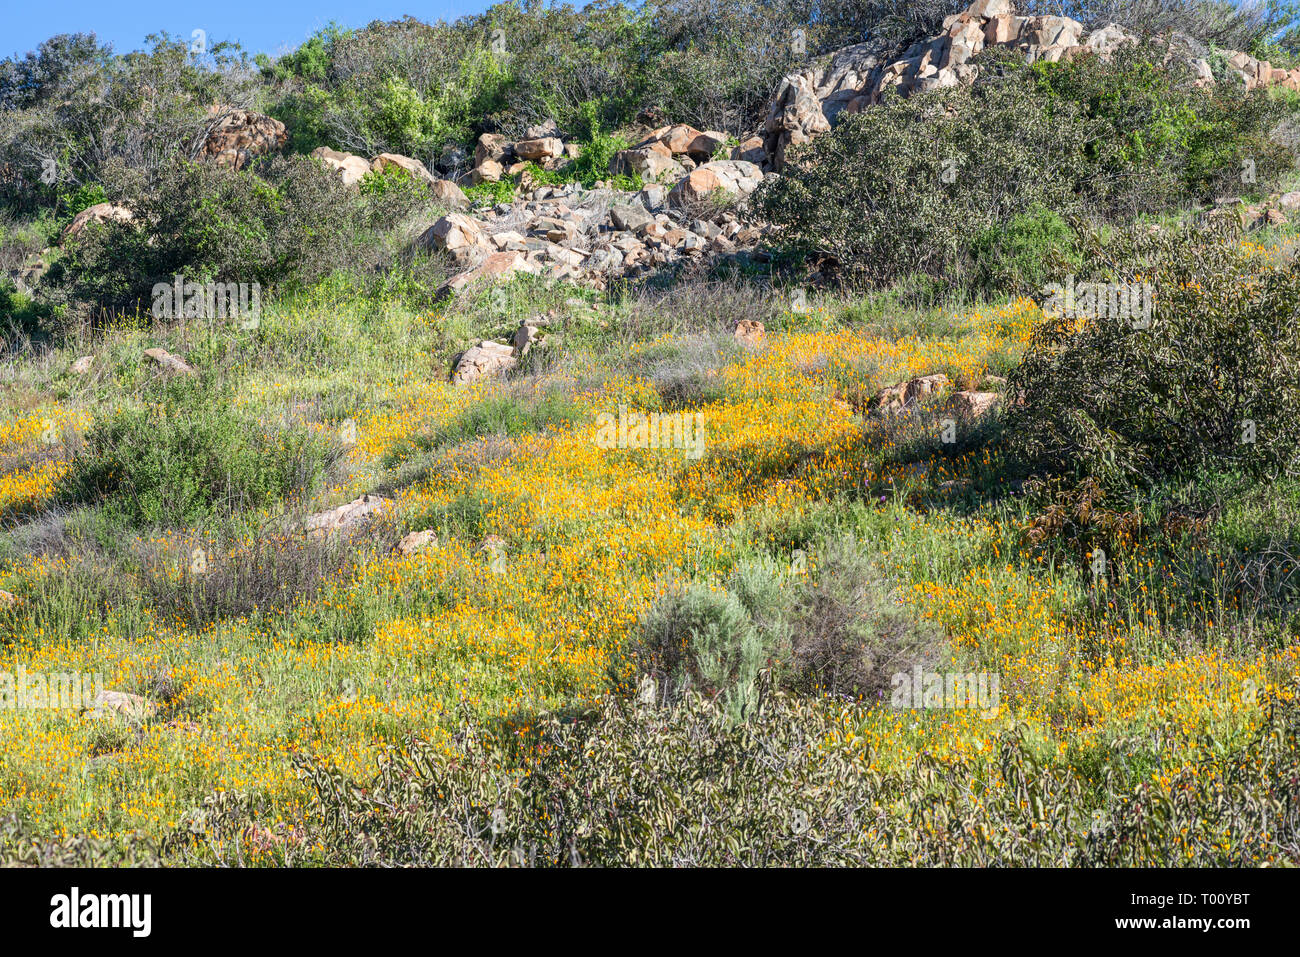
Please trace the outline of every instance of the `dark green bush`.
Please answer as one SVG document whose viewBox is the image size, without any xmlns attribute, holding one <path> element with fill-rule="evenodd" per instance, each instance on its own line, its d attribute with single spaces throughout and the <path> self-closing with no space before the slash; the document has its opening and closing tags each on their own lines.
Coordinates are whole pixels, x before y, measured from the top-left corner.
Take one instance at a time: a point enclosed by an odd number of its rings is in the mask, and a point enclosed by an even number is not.
<svg viewBox="0 0 1300 957">
<path fill-rule="evenodd" d="M 1078 315 L 1078 308 L 1042 323 L 1020 365 L 1011 375 L 1007 393 L 1024 397 L 1007 411 L 1006 431 L 1012 450 L 1042 471 L 1094 479 L 1113 491 L 1142 486 L 1170 476 L 1191 474 L 1202 467 L 1236 469 L 1254 476 L 1294 470 L 1300 439 L 1300 269 L 1294 262 L 1277 262 L 1242 243 L 1238 228 L 1225 220 L 1218 225 L 1165 228 L 1154 234 L 1141 229 L 1107 239 L 1107 258 L 1127 265 L 1105 277 L 1113 282 L 1131 283 L 1137 275 L 1150 284 L 1153 308 L 1149 328 L 1119 315 Z"/>
<path fill-rule="evenodd" d="M 532 754 L 521 760 L 479 725 L 462 724 L 454 754 L 414 741 L 392 755 L 371 780 L 359 782 L 305 757 L 298 763 L 312 787 L 312 807 L 292 833 L 248 797 L 217 793 L 166 843 L 171 853 L 199 863 L 366 866 L 1253 866 L 1267 856 L 1300 863 L 1300 829 L 1294 809 L 1300 798 L 1300 717 L 1293 702 L 1279 696 L 1254 739 L 1226 748 L 1206 738 L 1204 763 L 1171 771 L 1173 801 L 1122 771 L 1143 741 L 1107 740 L 1085 773 L 1061 762 L 1041 759 L 1020 727 L 1001 733 L 994 755 L 952 759 L 926 754 L 890 771 L 852 735 L 867 717 L 862 708 L 765 692 L 750 721 L 736 724 L 721 705 L 691 693 L 673 710 L 611 698 L 595 713 L 578 717 L 540 716 Z"/>
<path fill-rule="evenodd" d="M 1093 55 L 1026 67 L 1017 54 L 994 49 L 980 56 L 981 78 L 972 88 L 947 89 L 887 102 L 844 119 L 832 132 L 795 151 L 784 175 L 758 193 L 758 207 L 781 231 L 781 241 L 798 253 L 826 260 L 855 278 L 882 285 L 917 274 L 961 287 L 1009 281 L 1024 288 L 1050 263 L 1056 268 L 1069 262 L 1071 242 L 1063 223 L 1081 217 L 1122 222 L 1136 215 L 1207 201 L 1225 189 L 1236 194 L 1270 190 L 1295 160 L 1289 150 L 1269 137 L 1285 109 L 1280 99 L 1223 84 L 1209 91 L 1192 88 L 1187 71 L 1154 63 L 1147 54 L 1127 48 L 1108 63 Z"/>
<path fill-rule="evenodd" d="M 178 159 L 162 169 L 154 182 L 120 173 L 120 200 L 136 214 L 132 223 L 112 223 L 101 229 L 88 230 L 71 245 L 50 277 L 65 286 L 73 299 L 105 309 L 150 311 L 153 285 L 172 282 L 177 273 L 189 281 L 260 283 L 263 296 L 279 285 L 304 285 L 357 262 L 361 202 L 315 160 L 304 157 L 266 159 L 255 171 L 219 168 Z"/>
<path fill-rule="evenodd" d="M 1085 147 L 1095 132 L 1078 107 L 1064 102 L 1051 114 L 1022 82 L 1006 80 L 972 88 L 954 88 L 900 100 L 895 98 L 847 119 L 797 153 L 782 177 L 760 189 L 757 202 L 767 218 L 782 228 L 781 241 L 800 253 L 830 258 L 852 276 L 882 285 L 916 272 L 960 285 L 969 283 L 972 240 L 1036 204 L 1063 214 L 1080 209 L 1076 186 L 1087 170 Z"/>
</svg>

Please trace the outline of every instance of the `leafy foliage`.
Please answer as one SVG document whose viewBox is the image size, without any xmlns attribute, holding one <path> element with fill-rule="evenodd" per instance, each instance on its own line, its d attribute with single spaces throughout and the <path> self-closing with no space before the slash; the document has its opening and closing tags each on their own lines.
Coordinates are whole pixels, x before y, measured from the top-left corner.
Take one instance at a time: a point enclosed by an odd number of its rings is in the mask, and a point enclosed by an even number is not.
<svg viewBox="0 0 1300 957">
<path fill-rule="evenodd" d="M 60 485 L 59 496 L 69 503 L 100 503 L 117 518 L 133 527 L 205 525 L 247 509 L 275 504 L 318 488 L 339 451 L 306 430 L 270 431 L 199 390 L 180 386 L 172 388 L 162 404 L 118 410 L 98 420 L 85 436 L 84 445 Z"/>
<path fill-rule="evenodd" d="M 1121 264 L 1110 279 L 1133 284 L 1135 275 L 1151 285 L 1153 310 L 1149 327 L 1136 329 L 1133 319 L 1104 310 L 1082 317 L 1069 310 L 1038 328 L 1021 365 L 1011 374 L 1008 390 L 1024 399 L 1008 410 L 1007 431 L 1012 449 L 1041 468 L 1099 481 L 1111 490 L 1143 485 L 1170 475 L 1189 475 L 1204 465 L 1228 466 L 1254 476 L 1273 475 L 1293 469 L 1300 442 L 1300 334 L 1294 319 L 1300 309 L 1300 271 L 1294 263 L 1273 264 L 1236 239 L 1232 224 L 1132 232 L 1108 242 L 1106 257 Z"/>
</svg>

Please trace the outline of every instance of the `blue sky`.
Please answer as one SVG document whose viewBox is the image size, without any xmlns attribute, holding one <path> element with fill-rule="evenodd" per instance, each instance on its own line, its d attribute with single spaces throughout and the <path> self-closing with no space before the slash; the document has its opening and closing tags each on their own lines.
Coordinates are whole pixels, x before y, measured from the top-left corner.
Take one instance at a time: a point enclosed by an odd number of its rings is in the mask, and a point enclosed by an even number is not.
<svg viewBox="0 0 1300 957">
<path fill-rule="evenodd" d="M 462 15 L 480 12 L 490 6 L 489 0 L 313 0 L 224 0 L 220 3 L 188 4 L 165 0 L 16 0 L 6 5 L 0 37 L 0 59 L 32 50 L 43 40 L 58 33 L 93 32 L 120 52 L 143 48 L 145 35 L 165 30 L 174 36 L 189 38 L 195 29 L 205 30 L 209 43 L 221 40 L 237 40 L 249 54 L 265 52 L 273 55 L 295 46 L 333 19 L 347 27 L 360 27 L 371 21 L 399 19 L 408 13 L 423 20 L 452 19 Z"/>
</svg>

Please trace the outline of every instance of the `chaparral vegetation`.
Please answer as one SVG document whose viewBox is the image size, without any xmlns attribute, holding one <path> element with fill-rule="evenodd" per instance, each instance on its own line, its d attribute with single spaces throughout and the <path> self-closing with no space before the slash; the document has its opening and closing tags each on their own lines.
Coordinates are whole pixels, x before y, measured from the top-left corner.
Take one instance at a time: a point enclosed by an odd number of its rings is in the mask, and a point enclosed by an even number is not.
<svg viewBox="0 0 1300 957">
<path fill-rule="evenodd" d="M 1287 4 L 837 0 L 647 0 L 576 7 L 508 2 L 447 24 L 406 20 L 324 29 L 279 58 L 157 34 L 140 52 L 115 52 L 88 34 L 60 35 L 0 65 L 0 864 L 1277 866 L 1300 864 L 1300 512 L 1300 37 Z M 97 675 L 99 693 L 74 708 L 34 703 L 33 675 Z"/>
</svg>

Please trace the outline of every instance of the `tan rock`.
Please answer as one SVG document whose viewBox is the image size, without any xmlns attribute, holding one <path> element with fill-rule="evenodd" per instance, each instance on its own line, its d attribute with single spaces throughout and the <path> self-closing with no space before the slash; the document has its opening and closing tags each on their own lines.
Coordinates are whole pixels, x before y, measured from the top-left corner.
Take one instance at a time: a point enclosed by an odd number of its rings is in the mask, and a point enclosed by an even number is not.
<svg viewBox="0 0 1300 957">
<path fill-rule="evenodd" d="M 455 294 L 464 289 L 484 281 L 506 277 L 516 272 L 535 273 L 539 271 L 521 251 L 501 251 L 489 255 L 478 265 L 465 270 L 450 279 L 435 292 L 435 299 L 442 299 Z"/>
<path fill-rule="evenodd" d="M 101 690 L 87 705 L 87 717 L 93 719 L 119 718 L 131 721 L 142 721 L 157 714 L 157 706 L 141 696 L 114 690 Z"/>
<path fill-rule="evenodd" d="M 954 414 L 966 418 L 977 418 L 997 408 L 1001 402 L 1001 394 L 994 392 L 960 391 L 954 393 L 949 401 L 949 408 Z"/>
<path fill-rule="evenodd" d="M 486 160 L 492 160 L 500 164 L 504 159 L 509 149 L 504 135 L 497 133 L 484 133 L 479 136 L 475 151 L 475 166 L 479 166 Z"/>
<path fill-rule="evenodd" d="M 143 355 L 164 370 L 188 376 L 195 375 L 196 371 L 181 358 L 170 353 L 164 349 L 156 347 L 144 350 Z"/>
<path fill-rule="evenodd" d="M 491 159 L 483 159 L 471 172 L 470 177 L 473 185 L 478 185 L 485 182 L 499 182 L 505 172 L 502 165 L 499 161 Z"/>
<path fill-rule="evenodd" d="M 425 248 L 449 252 L 459 259 L 464 259 L 474 251 L 488 248 L 490 243 L 477 220 L 470 216 L 459 212 L 452 212 L 441 218 L 422 234 L 419 241 Z"/>
<path fill-rule="evenodd" d="M 391 503 L 388 499 L 378 496 L 364 494 L 351 502 L 309 516 L 304 523 L 305 531 L 318 536 L 354 527 L 383 512 Z"/>
<path fill-rule="evenodd" d="M 697 135 L 688 145 L 686 152 L 693 156 L 710 159 L 717 150 L 726 144 L 728 138 L 726 133 L 714 131 L 705 131 Z"/>
<path fill-rule="evenodd" d="M 320 147 L 313 151 L 311 155 L 319 159 L 328 167 L 339 175 L 344 185 L 349 186 L 358 185 L 364 176 L 371 171 L 371 163 L 362 157 L 324 147 Z"/>
<path fill-rule="evenodd" d="M 564 154 L 564 147 L 562 141 L 556 137 L 542 137 L 542 138 L 523 140 L 514 144 L 514 150 L 517 156 L 524 160 L 537 161 L 559 157 Z"/>
<path fill-rule="evenodd" d="M 253 159 L 284 147 L 288 139 L 287 129 L 283 123 L 271 117 L 251 111 L 222 106 L 214 106 L 209 109 L 212 124 L 205 139 L 202 151 L 203 161 L 242 170 Z"/>
<path fill-rule="evenodd" d="M 736 324 L 733 334 L 734 338 L 744 346 L 748 348 L 756 348 L 762 346 L 765 340 L 765 327 L 762 322 L 755 320 L 741 319 Z"/>
<path fill-rule="evenodd" d="M 450 380 L 455 385 L 465 385 L 482 379 L 499 377 L 514 368 L 517 363 L 516 351 L 510 346 L 488 340 L 483 340 L 476 343 L 459 356 L 451 372 Z"/>
<path fill-rule="evenodd" d="M 432 195 L 436 201 L 454 209 L 466 209 L 469 205 L 469 200 L 463 191 L 451 180 L 439 179 L 434 182 L 431 188 Z"/>
<path fill-rule="evenodd" d="M 662 143 L 675 155 L 691 153 L 691 147 L 702 134 L 699 130 L 685 124 L 677 124 L 670 127 L 657 138 Z"/>
<path fill-rule="evenodd" d="M 873 399 L 871 404 L 874 410 L 884 414 L 899 414 L 913 407 L 926 399 L 939 393 L 948 387 L 950 382 L 946 375 L 939 373 L 920 377 L 882 389 Z"/>
<path fill-rule="evenodd" d="M 78 213 L 64 230 L 61 236 L 61 242 L 65 243 L 70 239 L 77 237 L 91 223 L 100 223 L 112 221 L 121 222 L 130 222 L 133 218 L 132 212 L 127 208 L 106 202 L 92 205 Z"/>
<path fill-rule="evenodd" d="M 762 182 L 762 170 L 754 164 L 735 160 L 726 160 L 702 164 L 685 176 L 669 193 L 668 200 L 670 205 L 678 206 L 706 199 L 719 192 L 728 196 L 741 197 L 748 195 Z"/>
<path fill-rule="evenodd" d="M 435 548 L 439 545 L 437 538 L 432 529 L 413 531 L 405 535 L 396 546 L 396 553 L 405 556 L 410 556 L 428 548 Z"/>
</svg>

